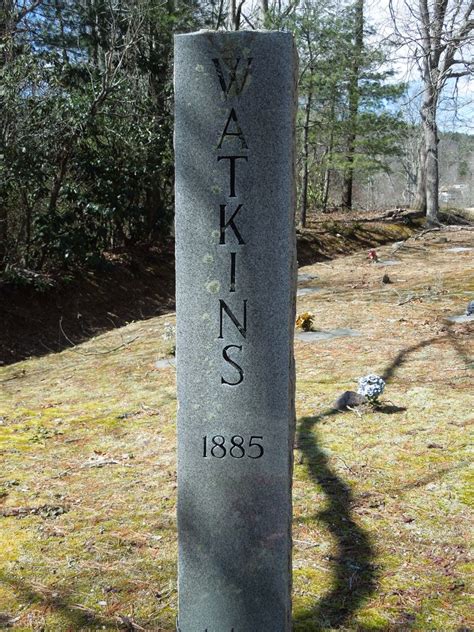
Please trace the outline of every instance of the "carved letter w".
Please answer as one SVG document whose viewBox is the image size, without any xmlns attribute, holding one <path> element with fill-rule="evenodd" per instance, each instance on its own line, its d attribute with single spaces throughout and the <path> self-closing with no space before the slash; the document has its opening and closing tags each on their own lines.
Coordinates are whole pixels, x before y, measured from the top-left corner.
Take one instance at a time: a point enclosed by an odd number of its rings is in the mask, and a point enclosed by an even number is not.
<svg viewBox="0 0 474 632">
<path fill-rule="evenodd" d="M 245 62 L 243 63 L 243 67 L 239 69 L 241 58 L 222 60 L 228 76 L 227 81 L 220 60 L 216 58 L 213 60 L 222 90 L 225 96 L 238 96 L 244 88 L 249 74 L 250 68 L 253 58 L 247 58 L 245 67 Z"/>
</svg>

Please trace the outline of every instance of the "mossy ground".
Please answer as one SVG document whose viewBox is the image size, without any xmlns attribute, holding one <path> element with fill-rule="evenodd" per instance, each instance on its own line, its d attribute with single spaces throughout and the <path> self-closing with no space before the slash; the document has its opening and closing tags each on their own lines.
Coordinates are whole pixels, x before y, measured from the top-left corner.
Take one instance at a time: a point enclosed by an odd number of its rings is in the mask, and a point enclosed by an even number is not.
<svg viewBox="0 0 474 632">
<path fill-rule="evenodd" d="M 468 469 L 468 428 L 473 423 L 472 324 L 450 325 L 444 317 L 462 312 L 474 289 L 473 252 L 448 253 L 448 246 L 473 243 L 472 232 L 447 233 L 448 242 L 439 242 L 435 232 L 391 254 L 391 246 L 379 248 L 381 259 L 398 258 L 401 265 L 386 267 L 368 264 L 365 252 L 303 269 L 317 275 L 322 291 L 299 299 L 298 310 L 314 312 L 316 328 L 350 327 L 362 335 L 314 343 L 296 342 L 298 427 L 294 480 L 294 632 L 325 630 L 458 632 L 470 630 L 474 623 L 469 617 L 469 582 L 473 569 L 469 554 L 469 530 L 472 523 L 472 481 Z M 173 632 L 176 613 L 175 436 L 176 401 L 174 368 L 155 369 L 155 361 L 166 354 L 170 342 L 161 338 L 172 314 L 130 324 L 66 351 L 0 368 L 0 627 L 50 632 L 122 629 Z M 377 411 L 334 413 L 332 403 L 342 391 L 355 388 L 354 379 L 372 371 L 387 378 L 383 407 Z M 381 283 L 386 272 L 393 284 Z"/>
</svg>

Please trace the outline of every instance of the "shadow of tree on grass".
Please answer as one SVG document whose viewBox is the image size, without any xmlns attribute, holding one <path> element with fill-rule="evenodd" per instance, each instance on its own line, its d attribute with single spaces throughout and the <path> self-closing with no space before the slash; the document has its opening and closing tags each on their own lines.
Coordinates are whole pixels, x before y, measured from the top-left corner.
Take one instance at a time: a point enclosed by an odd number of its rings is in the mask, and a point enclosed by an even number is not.
<svg viewBox="0 0 474 632">
<path fill-rule="evenodd" d="M 333 574 L 332 587 L 329 592 L 309 608 L 294 617 L 295 630 L 302 632 L 315 632 L 344 627 L 377 587 L 378 573 L 375 561 L 375 552 L 368 533 L 353 520 L 351 509 L 353 500 L 350 488 L 331 468 L 327 457 L 319 446 L 316 430 L 317 423 L 341 413 L 336 409 L 331 409 L 319 415 L 301 418 L 297 436 L 297 444 L 303 453 L 312 481 L 320 486 L 326 497 L 328 503 L 325 509 L 316 513 L 313 518 L 324 522 L 337 543 L 337 553 L 333 560 Z M 472 366 L 472 358 L 468 357 L 462 346 L 458 341 L 451 325 L 446 323 L 446 334 L 442 336 L 433 336 L 401 350 L 382 372 L 383 379 L 388 382 L 392 379 L 400 368 L 409 361 L 411 355 L 427 347 L 448 342 L 467 368 Z M 407 408 L 394 405 L 380 405 L 378 412 L 388 414 L 404 412 Z M 412 629 L 404 619 L 401 627 L 397 627 L 398 623 L 390 629 Z M 358 625 L 356 630 L 363 632 L 364 628 Z"/>
<path fill-rule="evenodd" d="M 71 627 L 71 630 L 89 630 L 102 629 L 106 623 L 106 618 L 94 614 L 92 610 L 78 608 L 64 593 L 42 586 L 29 585 L 20 578 L 2 572 L 0 575 L 0 585 L 3 584 L 13 590 L 21 599 L 23 603 L 27 604 L 36 605 L 44 610 L 55 611 L 61 614 Z"/>
<path fill-rule="evenodd" d="M 145 629 L 126 616 L 102 614 L 75 602 L 72 595 L 67 589 L 56 587 L 52 588 L 44 585 L 36 584 L 29 584 L 21 578 L 0 571 L 0 588 L 2 584 L 14 591 L 24 604 L 35 606 L 42 612 L 47 613 L 55 612 L 61 616 L 68 630 L 73 631 L 114 630 L 139 631 Z M 19 618 L 0 613 L 0 629 L 15 628 Z M 164 628 L 158 626 L 153 628 L 154 632 L 165 632 Z M 34 627 L 35 630 L 53 628 Z"/>
<path fill-rule="evenodd" d="M 327 457 L 319 446 L 315 429 L 316 425 L 324 419 L 338 414 L 338 410 L 330 410 L 318 416 L 312 417 L 303 417 L 300 421 L 298 432 L 298 446 L 302 451 L 312 480 L 320 486 L 327 499 L 327 505 L 322 511 L 318 511 L 314 518 L 324 522 L 337 543 L 337 552 L 333 560 L 333 581 L 331 590 L 311 607 L 297 615 L 293 620 L 297 630 L 309 632 L 341 627 L 374 591 L 377 585 L 377 573 L 374 563 L 375 553 L 368 534 L 353 519 L 351 509 L 353 499 L 350 487 L 331 469 Z"/>
</svg>

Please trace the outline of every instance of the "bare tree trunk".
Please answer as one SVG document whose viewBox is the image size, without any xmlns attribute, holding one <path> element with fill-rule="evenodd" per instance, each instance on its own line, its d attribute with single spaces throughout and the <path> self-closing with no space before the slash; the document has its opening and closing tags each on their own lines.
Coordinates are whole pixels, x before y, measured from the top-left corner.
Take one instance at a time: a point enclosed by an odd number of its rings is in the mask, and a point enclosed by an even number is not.
<svg viewBox="0 0 474 632">
<path fill-rule="evenodd" d="M 352 133 L 348 141 L 347 150 L 347 154 L 345 170 L 342 187 L 342 194 L 341 205 L 346 210 L 351 210 L 352 208 L 353 171 L 353 158 L 355 135 Z"/>
<path fill-rule="evenodd" d="M 334 137 L 335 113 L 336 93 L 333 91 L 331 95 L 331 99 L 330 120 L 331 128 L 328 145 L 325 152 L 328 160 L 331 161 L 334 147 Z M 322 198 L 322 211 L 326 212 L 328 204 L 329 195 L 331 180 L 331 168 L 326 165 L 325 171 Z"/>
<path fill-rule="evenodd" d="M 302 189 L 301 198 L 300 219 L 299 224 L 303 229 L 306 225 L 308 198 L 309 168 L 309 130 L 312 101 L 312 89 L 310 88 L 305 108 L 305 119 L 303 131 L 303 168 Z"/>
<path fill-rule="evenodd" d="M 364 40 L 364 0 L 357 0 L 355 7 L 355 45 L 353 62 L 349 84 L 349 133 L 347 139 L 347 153 L 342 192 L 342 207 L 349 210 L 352 210 L 352 196 L 354 172 L 354 163 L 355 145 L 357 134 L 357 121 L 359 106 L 359 76 L 362 59 Z"/>
<path fill-rule="evenodd" d="M 426 210 L 427 222 L 430 226 L 438 224 L 439 206 L 439 175 L 438 152 L 438 131 L 436 121 L 436 96 L 433 90 L 427 89 L 422 106 L 421 112 L 426 154 L 425 166 L 426 188 Z"/>
<path fill-rule="evenodd" d="M 68 149 L 63 149 L 60 155 L 58 172 L 55 175 L 53 179 L 48 207 L 49 214 L 54 214 L 57 209 L 57 205 L 64 180 L 67 170 L 71 154 Z"/>
<path fill-rule="evenodd" d="M 261 16 L 261 24 L 263 28 L 269 28 L 269 5 L 268 0 L 260 0 Z"/>
<path fill-rule="evenodd" d="M 25 209 L 25 213 L 24 224 L 22 232 L 25 243 L 25 251 L 24 264 L 28 267 L 30 264 L 31 238 L 32 216 L 32 206 L 29 201 L 27 192 L 25 188 L 22 188 L 21 192 L 21 196 L 23 201 L 23 208 Z"/>
<path fill-rule="evenodd" d="M 242 6 L 245 0 L 230 0 L 229 5 L 229 30 L 239 31 L 240 27 Z"/>
<path fill-rule="evenodd" d="M 474 0 L 444 0 L 405 2 L 410 11 L 409 17 L 405 22 L 402 35 L 399 29 L 399 23 L 393 1 L 389 0 L 390 9 L 397 33 L 402 36 L 405 44 L 415 43 L 417 49 L 414 58 L 420 72 L 424 90 L 424 97 L 421 109 L 425 157 L 420 154 L 417 192 L 415 207 L 426 208 L 428 224 L 437 223 L 439 211 L 438 133 L 436 119 L 439 99 L 449 80 L 455 80 L 472 75 L 472 58 L 467 47 L 472 39 L 471 33 L 474 29 L 474 21 L 472 17 L 474 9 Z M 454 95 L 456 104 L 457 90 Z"/>
<path fill-rule="evenodd" d="M 326 213 L 328 202 L 329 194 L 331 178 L 331 170 L 328 168 L 326 168 L 324 176 L 324 180 L 322 200 L 322 211 Z"/>
<path fill-rule="evenodd" d="M 218 30 L 223 22 L 225 21 L 224 0 L 219 0 L 219 5 L 216 19 L 215 24 L 215 30 Z"/>
<path fill-rule="evenodd" d="M 422 131 L 422 135 L 419 146 L 418 153 L 418 166 L 417 171 L 416 192 L 413 204 L 413 208 L 426 214 L 426 144 L 425 142 L 424 131 Z"/>
</svg>

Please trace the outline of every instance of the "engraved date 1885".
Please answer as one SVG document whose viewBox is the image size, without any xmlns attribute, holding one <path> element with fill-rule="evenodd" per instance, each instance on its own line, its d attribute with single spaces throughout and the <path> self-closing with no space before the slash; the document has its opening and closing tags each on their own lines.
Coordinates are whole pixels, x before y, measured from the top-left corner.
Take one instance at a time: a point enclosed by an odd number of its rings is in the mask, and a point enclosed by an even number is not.
<svg viewBox="0 0 474 632">
<path fill-rule="evenodd" d="M 251 436 L 248 440 L 240 435 L 234 435 L 229 438 L 227 438 L 222 435 L 216 435 L 211 437 L 205 436 L 203 438 L 202 457 L 206 458 L 211 457 L 221 459 L 227 457 L 238 459 L 244 458 L 259 459 L 264 455 L 263 436 Z"/>
</svg>

